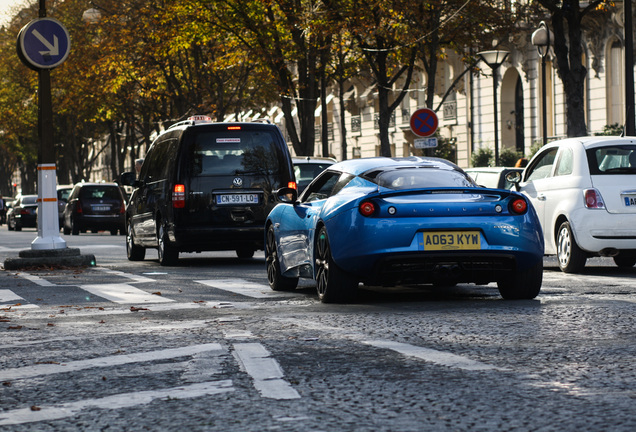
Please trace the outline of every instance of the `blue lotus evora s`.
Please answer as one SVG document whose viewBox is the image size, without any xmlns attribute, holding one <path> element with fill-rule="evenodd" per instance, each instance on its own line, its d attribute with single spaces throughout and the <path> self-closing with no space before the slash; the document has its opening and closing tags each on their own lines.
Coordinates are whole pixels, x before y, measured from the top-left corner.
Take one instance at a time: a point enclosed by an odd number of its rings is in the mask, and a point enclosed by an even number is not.
<svg viewBox="0 0 636 432">
<path fill-rule="evenodd" d="M 538 295 L 542 283 L 544 242 L 540 224 L 534 209 L 524 196 L 514 191 L 479 187 L 456 165 L 443 159 L 422 157 L 392 158 L 379 157 L 349 160 L 332 165 L 322 173 L 298 197 L 295 189 L 283 188 L 276 192 L 283 203 L 277 205 L 269 215 L 265 227 L 266 259 L 269 284 L 273 290 L 294 290 L 300 277 L 315 279 L 319 298 L 323 303 L 353 301 L 359 282 L 374 286 L 389 286 L 419 284 L 450 286 L 460 283 L 486 284 L 496 282 L 501 296 L 506 299 L 532 299 Z"/>
</svg>

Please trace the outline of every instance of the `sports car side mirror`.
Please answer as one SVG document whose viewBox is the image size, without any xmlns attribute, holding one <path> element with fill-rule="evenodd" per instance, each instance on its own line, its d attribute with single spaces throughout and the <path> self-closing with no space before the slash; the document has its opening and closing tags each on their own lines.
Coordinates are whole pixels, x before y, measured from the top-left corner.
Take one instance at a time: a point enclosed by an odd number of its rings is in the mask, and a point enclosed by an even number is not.
<svg viewBox="0 0 636 432">
<path fill-rule="evenodd" d="M 289 203 L 291 204 L 295 203 L 298 197 L 298 193 L 296 189 L 287 187 L 276 190 L 276 195 L 281 202 L 285 203 Z"/>
<path fill-rule="evenodd" d="M 521 173 L 517 171 L 512 171 L 508 173 L 507 173 L 505 177 L 507 181 L 513 184 L 514 184 L 516 190 L 519 191 L 519 184 L 521 180 Z"/>
</svg>

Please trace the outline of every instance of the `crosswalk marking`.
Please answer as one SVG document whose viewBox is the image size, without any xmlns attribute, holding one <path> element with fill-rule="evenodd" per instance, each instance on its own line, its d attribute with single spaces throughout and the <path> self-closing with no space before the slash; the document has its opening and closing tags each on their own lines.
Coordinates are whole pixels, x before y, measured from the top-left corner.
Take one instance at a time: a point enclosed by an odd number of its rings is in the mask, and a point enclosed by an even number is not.
<svg viewBox="0 0 636 432">
<path fill-rule="evenodd" d="M 268 285 L 261 284 L 237 278 L 229 278 L 227 279 L 199 280 L 195 282 L 219 289 L 231 292 L 253 298 L 263 298 L 286 297 L 294 295 L 290 293 L 281 293 L 272 291 Z"/>
<path fill-rule="evenodd" d="M 232 380 L 220 380 L 193 384 L 164 389 L 125 393 L 113 395 L 97 399 L 88 399 L 54 405 L 40 406 L 35 411 L 30 408 L 23 408 L 0 413 L 0 425 L 11 425 L 54 420 L 71 417 L 86 409 L 92 408 L 97 409 L 118 409 L 146 405 L 157 399 L 169 398 L 174 399 L 185 399 L 217 394 L 234 391 Z"/>
<path fill-rule="evenodd" d="M 127 364 L 163 360 L 194 355 L 202 352 L 213 351 L 219 354 L 226 352 L 219 343 L 204 344 L 146 352 L 116 355 L 84 360 L 71 361 L 59 364 L 40 364 L 9 369 L 0 370 L 0 381 L 7 381 L 30 378 L 47 375 L 71 372 L 89 369 L 109 367 Z"/>
<path fill-rule="evenodd" d="M 0 289 L 0 304 L 12 302 L 20 302 L 25 300 L 21 297 L 14 293 L 13 291 L 5 289 Z"/>
<path fill-rule="evenodd" d="M 288 382 L 284 380 L 284 374 L 277 361 L 273 359 L 265 347 L 259 343 L 238 343 L 233 345 L 236 353 L 246 371 L 253 378 L 255 387 L 263 397 L 271 398 L 280 400 L 293 399 L 299 399 L 300 395 Z"/>
<path fill-rule="evenodd" d="M 101 284 L 79 285 L 79 287 L 95 295 L 119 304 L 159 303 L 174 302 L 175 300 L 163 297 L 159 295 L 149 293 L 125 283 L 118 283 L 116 284 Z"/>
</svg>

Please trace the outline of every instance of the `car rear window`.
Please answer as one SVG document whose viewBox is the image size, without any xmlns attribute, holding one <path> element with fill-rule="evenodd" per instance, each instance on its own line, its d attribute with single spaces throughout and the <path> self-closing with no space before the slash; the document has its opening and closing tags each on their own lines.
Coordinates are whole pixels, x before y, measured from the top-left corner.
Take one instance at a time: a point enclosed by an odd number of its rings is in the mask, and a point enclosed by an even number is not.
<svg viewBox="0 0 636 432">
<path fill-rule="evenodd" d="M 269 174 L 277 172 L 279 167 L 274 134 L 267 131 L 222 131 L 200 132 L 195 134 L 191 162 L 191 172 L 195 175 L 224 175 L 247 174 Z"/>
<path fill-rule="evenodd" d="M 37 196 L 29 196 L 27 197 L 23 197 L 22 200 L 22 204 L 28 205 L 37 203 Z"/>
<path fill-rule="evenodd" d="M 591 175 L 636 174 L 636 145 L 617 145 L 588 149 L 587 154 L 589 167 Z"/>
<path fill-rule="evenodd" d="M 372 181 L 382 187 L 398 190 L 416 188 L 447 187 L 475 187 L 471 180 L 459 171 L 449 170 L 445 170 L 434 168 L 400 168 L 383 171 L 376 171 L 364 176 L 369 180 Z"/>
<path fill-rule="evenodd" d="M 118 200 L 122 199 L 120 191 L 115 187 L 82 187 L 79 194 L 79 198 L 83 200 L 90 199 L 107 199 Z"/>
</svg>

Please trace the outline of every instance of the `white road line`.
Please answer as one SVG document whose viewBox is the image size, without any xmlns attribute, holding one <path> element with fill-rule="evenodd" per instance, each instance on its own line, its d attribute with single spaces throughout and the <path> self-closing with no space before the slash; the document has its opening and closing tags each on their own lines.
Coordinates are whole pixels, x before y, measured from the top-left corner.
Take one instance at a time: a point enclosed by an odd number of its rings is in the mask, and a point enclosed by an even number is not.
<svg viewBox="0 0 636 432">
<path fill-rule="evenodd" d="M 281 400 L 284 399 L 299 399 L 300 395 L 284 378 L 283 372 L 276 360 L 270 357 L 270 354 L 263 345 L 256 343 L 241 343 L 233 345 L 236 355 L 246 371 L 253 379 L 255 387 L 263 397 Z"/>
<path fill-rule="evenodd" d="M 0 413 L 0 425 L 12 425 L 43 421 L 48 421 L 71 417 L 86 409 L 92 408 L 97 409 L 115 409 L 128 408 L 148 404 L 157 399 L 167 398 L 174 399 L 186 399 L 235 391 L 231 380 L 220 380 L 158 390 L 144 391 L 119 394 L 97 399 L 89 399 L 48 406 L 40 406 L 36 412 L 29 407 Z"/>
<path fill-rule="evenodd" d="M 329 334 L 330 337 L 338 337 L 360 343 L 394 351 L 404 355 L 417 358 L 428 362 L 445 366 L 467 370 L 491 370 L 508 371 L 509 369 L 499 367 L 476 361 L 464 356 L 457 355 L 450 352 L 436 350 L 419 346 L 382 339 L 369 339 L 368 335 L 362 333 L 352 332 L 342 328 L 327 326 L 317 322 L 292 318 L 277 318 L 273 316 L 269 318 L 285 323 L 293 323 L 302 328 L 320 331 L 322 333 Z"/>
<path fill-rule="evenodd" d="M 560 272 L 544 272 L 543 277 L 543 284 L 558 283 L 569 283 L 576 282 L 577 286 L 582 287 L 588 287 L 595 288 L 601 286 L 619 286 L 636 287 L 636 278 L 628 277 L 605 276 L 585 275 L 568 274 Z"/>
<path fill-rule="evenodd" d="M 102 267 L 93 267 L 92 270 L 99 271 L 116 276 L 118 276 L 129 279 L 135 282 L 147 283 L 148 282 L 155 282 L 155 279 L 153 279 L 143 276 L 127 273 Z"/>
<path fill-rule="evenodd" d="M 50 375 L 89 369 L 117 366 L 126 364 L 144 362 L 162 360 L 187 356 L 208 351 L 215 351 L 221 354 L 225 352 L 219 343 L 204 344 L 140 353 L 116 355 L 85 360 L 81 360 L 58 364 L 43 364 L 10 369 L 0 370 L 0 381 L 9 381 L 19 379 L 32 378 L 37 376 Z"/>
<path fill-rule="evenodd" d="M 399 353 L 408 357 L 414 357 L 428 362 L 459 369 L 474 371 L 494 370 L 507 371 L 508 369 L 490 365 L 462 356 L 457 355 L 447 352 L 417 346 L 409 344 L 385 340 L 361 340 L 362 343 L 379 348 L 388 349 Z"/>
<path fill-rule="evenodd" d="M 272 291 L 268 285 L 260 284 L 236 278 L 231 278 L 228 279 L 199 280 L 195 282 L 226 291 L 227 291 L 253 298 L 263 298 L 288 297 L 294 294 L 286 293 L 280 293 Z"/>
<path fill-rule="evenodd" d="M 22 273 L 20 272 L 16 274 L 22 278 L 30 281 L 38 285 L 43 286 L 61 286 L 52 283 L 45 279 L 40 278 L 39 276 L 33 275 L 26 273 Z M 63 286 L 69 286 L 67 285 L 60 285 Z"/>
<path fill-rule="evenodd" d="M 4 289 L 0 289 L 0 303 L 18 302 L 26 300 L 25 299 L 19 296 L 12 291 L 10 290 Z"/>
<path fill-rule="evenodd" d="M 81 288 L 93 294 L 119 304 L 159 303 L 175 302 L 175 300 L 170 299 L 157 295 L 149 293 L 125 283 L 120 283 L 118 284 L 103 284 L 77 285 Z"/>
</svg>

